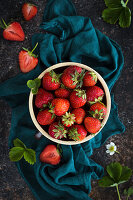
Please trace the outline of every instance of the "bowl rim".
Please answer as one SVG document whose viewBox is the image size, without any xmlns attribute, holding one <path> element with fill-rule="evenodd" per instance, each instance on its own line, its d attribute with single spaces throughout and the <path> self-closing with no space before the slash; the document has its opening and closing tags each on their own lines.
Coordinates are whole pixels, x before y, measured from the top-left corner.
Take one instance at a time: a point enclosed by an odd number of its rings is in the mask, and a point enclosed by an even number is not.
<svg viewBox="0 0 133 200">
<path fill-rule="evenodd" d="M 106 94 L 107 111 L 106 115 L 102 122 L 102 126 L 100 130 L 95 134 L 91 134 L 86 137 L 81 141 L 65 141 L 53 138 L 41 127 L 37 121 L 37 120 L 34 113 L 33 106 L 33 96 L 32 92 L 30 92 L 29 99 L 29 110 L 31 118 L 34 124 L 39 131 L 40 132 L 47 138 L 52 141 L 56 143 L 67 145 L 74 145 L 83 143 L 88 141 L 94 137 L 102 130 L 106 123 L 109 117 L 110 112 L 111 108 L 111 99 L 109 90 L 107 85 L 105 81 L 101 76 L 100 74 L 90 67 L 84 64 L 73 62 L 62 62 L 64 63 L 59 63 L 51 66 L 44 70 L 38 77 L 38 78 L 43 79 L 41 78 L 45 75 L 44 74 L 54 69 L 67 66 L 71 66 L 75 65 L 85 69 L 88 71 L 92 71 L 95 72 L 98 78 L 98 79 L 102 85 L 103 89 L 104 87 L 105 96 Z"/>
</svg>

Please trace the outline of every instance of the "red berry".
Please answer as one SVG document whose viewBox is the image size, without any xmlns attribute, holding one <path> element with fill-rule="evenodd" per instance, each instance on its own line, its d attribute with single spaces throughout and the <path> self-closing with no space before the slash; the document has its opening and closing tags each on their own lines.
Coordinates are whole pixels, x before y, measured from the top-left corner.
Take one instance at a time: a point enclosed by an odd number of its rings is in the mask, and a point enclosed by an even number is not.
<svg viewBox="0 0 133 200">
<path fill-rule="evenodd" d="M 26 20 L 28 21 L 32 19 L 37 13 L 37 7 L 35 5 L 28 3 L 24 3 L 22 7 L 22 12 L 25 19 Z"/>
<path fill-rule="evenodd" d="M 54 115 L 60 116 L 64 115 L 68 110 L 70 106 L 70 104 L 68 100 L 66 99 L 58 98 L 53 99 L 55 100 L 52 100 L 51 106 L 52 104 L 51 109 L 51 111 L 49 112 L 56 114 Z"/>
<path fill-rule="evenodd" d="M 55 90 L 55 96 L 59 98 L 68 98 L 70 94 L 70 91 L 68 89 L 62 88 L 58 88 L 60 89 Z"/>
<path fill-rule="evenodd" d="M 71 93 L 70 96 L 70 102 L 72 107 L 74 108 L 78 108 L 84 106 L 87 100 L 86 99 L 86 95 L 85 90 L 81 90 L 77 89 Z"/>
<path fill-rule="evenodd" d="M 75 117 L 74 114 L 73 114 L 69 112 L 70 113 L 66 112 L 62 117 L 62 124 L 63 122 L 64 126 L 69 127 L 73 125 L 75 121 Z"/>
<path fill-rule="evenodd" d="M 87 133 L 87 132 L 84 127 L 83 125 L 73 125 L 68 131 L 68 135 L 70 139 L 72 139 L 76 141 L 80 141 L 84 139 L 86 137 Z"/>
<path fill-rule="evenodd" d="M 84 124 L 88 132 L 93 134 L 97 133 L 100 129 L 101 127 L 101 123 L 98 119 L 91 117 L 86 117 L 84 121 Z"/>
<path fill-rule="evenodd" d="M 51 71 L 46 73 L 43 78 L 43 82 L 42 85 L 43 83 L 43 88 L 47 90 L 55 90 L 59 88 L 60 86 L 60 75 L 57 75 L 53 70 Z"/>
<path fill-rule="evenodd" d="M 87 87 L 86 93 L 87 99 L 87 103 L 92 104 L 102 100 L 104 95 L 104 92 L 100 87 L 96 86 L 92 86 L 88 88 Z"/>
<path fill-rule="evenodd" d="M 96 103 L 92 105 L 91 106 L 89 112 L 93 117 L 99 119 L 103 119 L 105 116 L 107 112 L 107 109 L 103 103 L 99 102 Z"/>
<path fill-rule="evenodd" d="M 94 72 L 90 72 L 88 70 L 85 74 L 85 75 L 83 79 L 83 86 L 94 86 L 97 82 L 97 77 L 95 73 Z"/>
<path fill-rule="evenodd" d="M 59 122 L 56 122 L 52 123 L 49 127 L 49 128 L 48 132 L 50 136 L 57 139 L 61 139 L 65 137 L 66 138 L 67 131 L 63 124 L 62 124 Z"/>
<path fill-rule="evenodd" d="M 53 115 L 48 111 L 50 110 L 46 109 L 44 110 L 39 112 L 37 116 L 37 121 L 38 121 L 40 125 L 49 125 L 55 120 L 55 116 L 51 116 Z"/>
<path fill-rule="evenodd" d="M 75 122 L 78 124 L 81 124 L 82 123 L 86 113 L 85 113 L 84 109 L 80 108 L 77 108 L 71 111 L 73 112 L 70 113 L 74 114 L 75 118 Z"/>
</svg>

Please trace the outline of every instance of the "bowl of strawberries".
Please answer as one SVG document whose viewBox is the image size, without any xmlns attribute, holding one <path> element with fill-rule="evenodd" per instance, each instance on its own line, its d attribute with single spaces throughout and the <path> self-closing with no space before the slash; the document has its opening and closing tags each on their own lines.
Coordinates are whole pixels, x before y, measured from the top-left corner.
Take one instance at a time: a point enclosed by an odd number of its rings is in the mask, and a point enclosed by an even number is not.
<svg viewBox="0 0 133 200">
<path fill-rule="evenodd" d="M 91 139 L 97 135 L 102 129 L 106 123 L 108 119 L 110 112 L 111 106 L 111 102 L 110 93 L 107 85 L 101 75 L 91 68 L 83 64 L 71 62 L 64 62 L 52 66 L 48 68 L 41 73 L 37 79 L 33 80 L 31 85 L 30 84 L 31 91 L 29 97 L 29 109 L 32 121 L 36 127 L 44 136 L 53 141 L 60 144 L 71 145 L 79 144 L 87 141 Z"/>
</svg>

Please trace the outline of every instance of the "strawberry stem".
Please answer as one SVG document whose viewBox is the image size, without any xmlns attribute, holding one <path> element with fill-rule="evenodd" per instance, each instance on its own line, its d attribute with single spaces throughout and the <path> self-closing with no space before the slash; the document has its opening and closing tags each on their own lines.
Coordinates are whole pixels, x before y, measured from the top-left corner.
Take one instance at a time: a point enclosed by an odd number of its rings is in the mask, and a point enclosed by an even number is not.
<svg viewBox="0 0 133 200">
<path fill-rule="evenodd" d="M 1 28 L 6 29 L 8 26 L 5 22 L 3 18 L 1 18 L 0 25 Z M 3 23 L 3 24 L 2 25 L 2 23 Z"/>
<path fill-rule="evenodd" d="M 30 51 L 31 55 L 36 48 L 38 45 L 38 41 L 35 46 L 31 52 Z"/>
</svg>

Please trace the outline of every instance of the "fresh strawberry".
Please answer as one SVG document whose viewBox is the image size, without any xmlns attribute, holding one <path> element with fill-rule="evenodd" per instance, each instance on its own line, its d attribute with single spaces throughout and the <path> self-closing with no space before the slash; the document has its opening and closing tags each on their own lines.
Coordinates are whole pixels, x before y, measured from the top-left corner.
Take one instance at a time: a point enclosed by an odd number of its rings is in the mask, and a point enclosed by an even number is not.
<svg viewBox="0 0 133 200">
<path fill-rule="evenodd" d="M 52 123 L 49 127 L 48 132 L 51 137 L 58 139 L 66 138 L 67 136 L 66 137 L 67 132 L 66 127 L 65 129 L 64 125 L 59 122 L 56 122 Z"/>
<path fill-rule="evenodd" d="M 56 165 L 60 162 L 61 158 L 60 152 L 58 148 L 59 147 L 57 147 L 54 145 L 47 145 L 41 153 L 40 156 L 40 161 L 46 163 L 54 165 Z"/>
<path fill-rule="evenodd" d="M 79 141 L 83 140 L 86 136 L 87 135 L 87 131 L 85 129 L 83 125 L 74 125 L 68 130 L 68 134 L 69 138 L 75 140 L 76 141 L 80 140 Z"/>
<path fill-rule="evenodd" d="M 68 100 L 66 99 L 60 98 L 56 98 L 52 100 L 52 104 L 51 102 L 49 113 L 50 111 L 53 115 L 54 114 L 58 116 L 61 116 L 65 114 L 68 110 L 70 106 L 70 104 Z"/>
<path fill-rule="evenodd" d="M 92 105 L 91 106 L 89 112 L 93 117 L 99 119 L 103 119 L 105 116 L 107 112 L 107 109 L 103 103 L 99 102 L 96 103 Z"/>
<path fill-rule="evenodd" d="M 73 125 L 75 121 L 75 117 L 74 114 L 70 113 L 71 112 L 66 112 L 62 117 L 62 124 L 63 122 L 64 126 L 69 127 Z"/>
<path fill-rule="evenodd" d="M 83 86 L 94 86 L 97 82 L 97 77 L 95 73 L 96 72 L 91 72 L 87 71 L 85 74 L 85 75 L 83 79 Z"/>
<path fill-rule="evenodd" d="M 39 88 L 38 92 L 35 98 L 35 103 L 36 107 L 41 108 L 46 107 L 46 105 L 54 99 L 54 98 L 53 94 L 41 88 Z"/>
<path fill-rule="evenodd" d="M 37 13 L 37 7 L 35 5 L 28 3 L 24 3 L 22 7 L 22 12 L 25 19 L 26 20 L 28 21 L 32 19 Z"/>
<path fill-rule="evenodd" d="M 23 48 L 25 50 L 21 50 L 19 54 L 19 62 L 20 68 L 22 72 L 26 73 L 34 69 L 38 63 L 38 59 L 36 55 L 34 54 L 33 53 L 33 52 L 37 46 L 39 44 L 37 43 L 33 49 L 32 51 L 27 50 L 29 49 Z"/>
<path fill-rule="evenodd" d="M 88 88 L 87 87 L 86 93 L 87 99 L 87 103 L 92 104 L 93 104 L 99 101 L 102 101 L 104 94 L 104 92 L 100 87 L 96 86 L 92 86 Z"/>
<path fill-rule="evenodd" d="M 61 74 L 56 74 L 52 69 L 51 71 L 46 73 L 43 78 L 43 82 L 42 85 L 43 83 L 43 88 L 47 90 L 55 90 L 59 88 L 60 86 L 60 78 Z"/>
<path fill-rule="evenodd" d="M 77 66 L 71 66 L 67 68 L 66 68 L 63 73 L 61 78 L 63 83 L 67 88 L 72 89 L 76 88 L 76 86 L 78 82 L 78 80 L 80 77 L 81 71 L 82 73 L 82 68 L 81 68 Z"/>
<path fill-rule="evenodd" d="M 87 100 L 86 99 L 86 95 L 85 90 L 83 90 L 77 89 L 73 91 L 70 95 L 70 102 L 72 107 L 74 108 L 78 108 L 84 106 Z"/>
<path fill-rule="evenodd" d="M 100 120 L 97 119 L 92 117 L 86 117 L 84 121 L 84 124 L 88 132 L 93 134 L 97 133 L 100 129 L 101 128 L 101 124 Z"/>
<path fill-rule="evenodd" d="M 25 37 L 25 35 L 21 26 L 20 23 L 16 22 L 13 22 L 8 25 L 7 25 L 3 19 L 2 20 L 1 22 L 0 20 L 0 27 L 4 29 L 3 33 L 3 37 L 7 40 L 18 41 L 24 41 Z"/>
<path fill-rule="evenodd" d="M 71 111 L 73 112 L 70 113 L 74 114 L 75 118 L 75 122 L 78 124 L 81 124 L 82 123 L 86 113 L 85 113 L 84 109 L 80 108 L 77 108 Z"/>
<path fill-rule="evenodd" d="M 44 110 L 39 112 L 37 116 L 37 121 L 38 121 L 40 125 L 49 125 L 55 120 L 55 116 L 54 116 L 50 113 L 48 109 L 46 109 Z"/>
<path fill-rule="evenodd" d="M 68 98 L 70 94 L 70 91 L 68 89 L 62 88 L 57 88 L 59 89 L 55 90 L 55 96 L 61 98 Z"/>
</svg>

